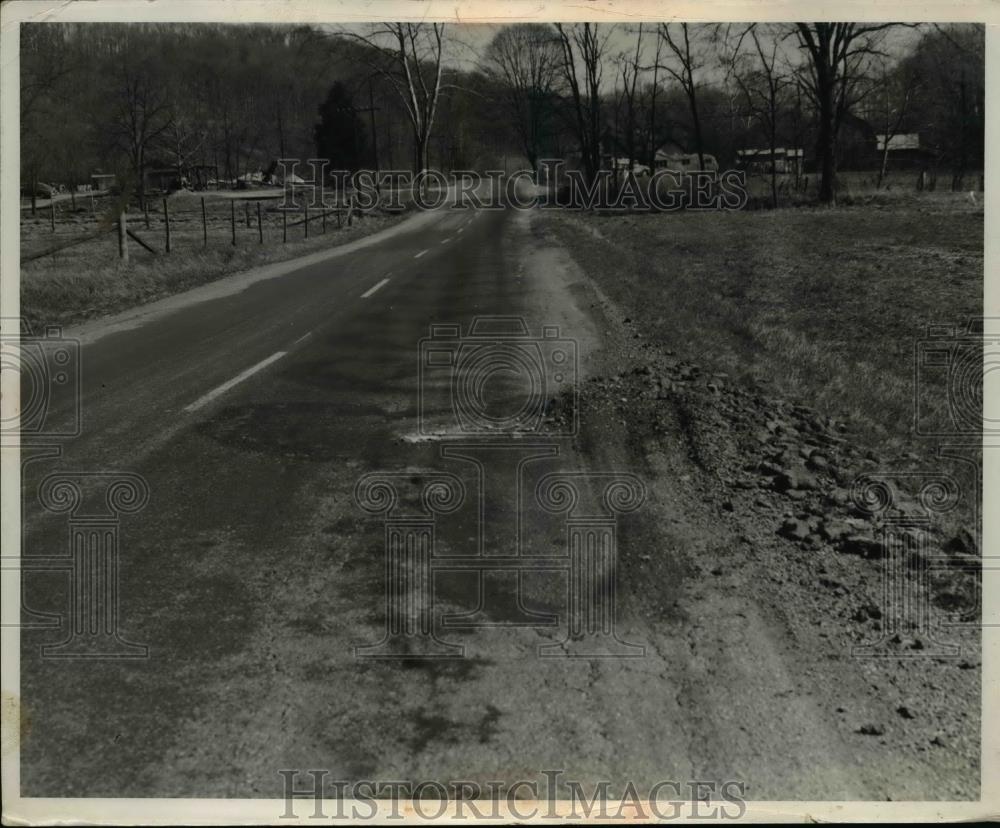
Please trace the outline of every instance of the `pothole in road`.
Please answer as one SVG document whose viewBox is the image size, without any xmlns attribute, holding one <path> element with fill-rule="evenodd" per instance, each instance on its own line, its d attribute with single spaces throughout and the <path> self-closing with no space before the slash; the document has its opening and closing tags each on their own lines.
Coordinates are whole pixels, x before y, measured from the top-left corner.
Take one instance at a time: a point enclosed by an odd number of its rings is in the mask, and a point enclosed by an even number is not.
<svg viewBox="0 0 1000 828">
<path fill-rule="evenodd" d="M 199 424 L 196 429 L 205 436 L 221 444 L 246 451 L 265 453 L 290 459 L 329 462 L 343 456 L 344 446 L 349 445 L 359 454 L 368 457 L 381 453 L 388 442 L 387 414 L 378 407 L 349 402 L 339 403 L 284 403 L 231 406 L 221 409 L 214 417 Z"/>
</svg>

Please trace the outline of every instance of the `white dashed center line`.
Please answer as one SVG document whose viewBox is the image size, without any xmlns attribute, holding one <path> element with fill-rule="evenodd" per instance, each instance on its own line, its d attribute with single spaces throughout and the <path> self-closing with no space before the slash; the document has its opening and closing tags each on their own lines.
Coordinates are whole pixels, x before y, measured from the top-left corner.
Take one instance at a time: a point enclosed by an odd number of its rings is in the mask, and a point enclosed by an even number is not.
<svg viewBox="0 0 1000 828">
<path fill-rule="evenodd" d="M 361 298 L 366 299 L 368 298 L 381 288 L 383 286 L 390 281 L 389 278 L 384 278 L 379 282 L 367 291 L 362 294 Z"/>
<path fill-rule="evenodd" d="M 430 250 L 426 249 L 421 251 L 414 256 L 415 260 L 421 257 L 426 254 Z"/>
<path fill-rule="evenodd" d="M 442 244 L 446 244 L 450 242 L 451 241 L 451 237 L 449 237 L 444 239 L 439 243 Z"/>
<path fill-rule="evenodd" d="M 241 373 L 214 389 L 183 409 L 186 412 L 192 412 L 197 410 L 268 366 L 285 356 L 287 352 L 279 351 Z"/>
</svg>

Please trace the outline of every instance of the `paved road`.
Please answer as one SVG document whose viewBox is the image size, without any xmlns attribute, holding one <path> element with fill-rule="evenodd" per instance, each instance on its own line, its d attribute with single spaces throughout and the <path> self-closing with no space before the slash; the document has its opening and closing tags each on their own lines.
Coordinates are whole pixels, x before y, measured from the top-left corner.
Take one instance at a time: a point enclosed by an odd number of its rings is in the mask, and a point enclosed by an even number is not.
<svg viewBox="0 0 1000 828">
<path fill-rule="evenodd" d="M 568 576 L 539 568 L 519 581 L 515 572 L 442 572 L 435 579 L 435 613 L 445 644 L 465 646 L 464 659 L 357 659 L 354 648 L 379 643 L 386 627 L 385 524 L 355 504 L 355 485 L 372 471 L 401 472 L 399 515 L 412 517 L 427 474 L 451 474 L 464 485 L 465 499 L 436 525 L 436 552 L 459 559 L 520 553 L 556 558 L 567 555 L 565 516 L 541 511 L 530 495 L 547 472 L 626 470 L 644 475 L 617 422 L 588 424 L 577 439 L 520 440 L 504 449 L 464 446 L 442 457 L 442 439 L 423 439 L 418 414 L 425 410 L 432 433 L 454 430 L 449 372 L 436 371 L 419 409 L 418 346 L 432 324 L 468 326 L 476 316 L 521 316 L 533 336 L 554 325 L 577 343 L 580 375 L 601 367 L 605 324 L 598 301 L 564 250 L 552 246 L 527 213 L 446 210 L 418 217 L 385 238 L 235 289 L 233 280 L 160 305 L 161 312 L 83 332 L 82 435 L 66 444 L 61 458 L 42 458 L 25 468 L 26 555 L 66 554 L 68 518 L 38 507 L 38 483 L 51 473 L 120 471 L 140 475 L 150 490 L 148 506 L 120 520 L 120 626 L 125 639 L 148 647 L 147 659 L 112 661 L 42 659 L 38 647 L 60 641 L 63 631 L 26 630 L 22 638 L 22 792 L 29 796 L 281 796 L 280 769 L 327 768 L 335 779 L 531 780 L 552 767 L 582 781 L 749 779 L 755 799 L 882 796 L 883 782 L 839 738 L 800 680 L 748 595 L 691 593 L 690 606 L 677 608 L 690 581 L 682 548 L 698 533 L 679 507 L 684 495 L 664 483 L 649 489 L 647 506 L 619 518 L 618 540 L 622 553 L 618 585 L 618 637 L 644 649 L 644 659 L 565 658 Z M 66 574 L 54 571 L 26 575 L 28 607 L 37 612 L 65 612 Z M 521 377 L 511 363 L 487 382 L 485 411 L 498 416 Z M 86 487 L 82 511 L 99 511 L 101 492 Z M 592 504 L 599 491 L 583 484 L 580 495 Z"/>
<path fill-rule="evenodd" d="M 469 622 L 525 625 L 506 631 L 457 629 L 453 634 L 469 640 L 466 660 L 443 662 L 359 661 L 352 648 L 380 641 L 385 623 L 382 522 L 359 511 L 352 496 L 355 483 L 367 472 L 430 469 L 454 473 L 466 484 L 468 504 L 440 532 L 437 550 L 466 557 L 493 551 L 507 556 L 516 540 L 516 509 L 509 504 L 517 464 L 533 463 L 541 473 L 566 460 L 567 442 L 464 451 L 467 457 L 443 460 L 437 442 L 418 435 L 418 343 L 432 324 L 468 324 L 477 316 L 501 313 L 523 318 L 536 337 L 544 324 L 568 326 L 584 346 L 595 336 L 563 284 L 542 273 L 554 260 L 542 250 L 525 262 L 532 245 L 526 222 L 507 212 L 440 211 L 381 243 L 149 319 L 136 327 L 86 327 L 83 334 L 82 431 L 58 460 L 44 459 L 26 467 L 26 555 L 65 549 L 66 517 L 45 515 L 33 497 L 44 474 L 117 470 L 141 474 L 152 494 L 145 510 L 121 521 L 121 627 L 126 638 L 149 646 L 149 660 L 95 663 L 38 659 L 39 643 L 58 641 L 60 634 L 30 631 L 24 635 L 23 692 L 32 725 L 23 747 L 24 791 L 37 794 L 277 795 L 279 767 L 322 766 L 339 775 L 461 776 L 469 765 L 441 757 L 440 750 L 463 752 L 485 772 L 503 775 L 493 741 L 510 698 L 496 680 L 472 681 L 487 666 L 504 675 L 498 651 L 521 672 L 520 657 L 564 638 L 564 628 L 554 627 L 566 582 L 544 570 L 518 595 L 515 573 L 489 575 L 482 607 L 475 574 L 439 575 L 436 609 Z M 38 612 L 60 611 L 65 575 L 32 573 L 28 578 L 28 604 Z M 425 424 L 448 430 L 448 379 L 442 374 L 425 388 Z M 443 686 L 481 685 L 457 713 L 437 697 Z M 550 521 L 544 530 L 555 546 L 563 542 L 561 524 Z M 559 727 L 551 725 L 550 763 L 559 759 Z M 525 553 L 543 530 L 524 525 Z M 515 755 L 525 733 L 501 739 Z M 546 700 L 534 715 L 524 699 L 525 722 L 538 721 Z M 591 668 L 574 665 L 583 688 Z M 491 529 L 479 531 L 478 501 Z M 484 490 L 477 461 L 492 479 Z"/>
</svg>

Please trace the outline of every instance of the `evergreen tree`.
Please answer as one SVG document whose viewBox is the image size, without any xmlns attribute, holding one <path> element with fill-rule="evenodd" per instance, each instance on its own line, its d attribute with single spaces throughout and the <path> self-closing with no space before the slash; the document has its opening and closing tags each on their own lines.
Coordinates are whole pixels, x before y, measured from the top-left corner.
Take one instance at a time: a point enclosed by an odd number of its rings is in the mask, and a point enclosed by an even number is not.
<svg viewBox="0 0 1000 828">
<path fill-rule="evenodd" d="M 368 160 L 368 152 L 366 128 L 355 107 L 350 92 L 345 84 L 338 81 L 331 86 L 325 99 L 319 108 L 319 120 L 314 129 L 317 157 L 330 160 L 330 169 L 356 170 L 364 166 Z"/>
</svg>

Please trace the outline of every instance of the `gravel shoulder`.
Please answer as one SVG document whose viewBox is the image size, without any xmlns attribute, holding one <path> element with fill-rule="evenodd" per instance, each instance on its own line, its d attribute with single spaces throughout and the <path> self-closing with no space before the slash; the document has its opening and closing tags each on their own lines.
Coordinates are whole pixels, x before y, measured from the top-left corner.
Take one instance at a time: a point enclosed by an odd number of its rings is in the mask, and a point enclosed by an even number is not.
<svg viewBox="0 0 1000 828">
<path fill-rule="evenodd" d="M 686 646 L 684 661 L 671 669 L 683 689 L 679 697 L 690 734 L 689 753 L 694 773 L 746 780 L 751 799 L 958 799 L 979 797 L 980 651 L 978 632 L 966 625 L 948 631 L 948 642 L 960 647 L 957 657 L 934 657 L 936 642 L 916 631 L 888 632 L 888 658 L 854 658 L 852 648 L 879 639 L 883 628 L 878 520 L 855 510 L 848 490 L 856 476 L 881 469 L 880 458 L 857 441 L 848 424 L 759 385 L 746 384 L 677 356 L 666 334 L 652 336 L 635 316 L 655 317 L 657 308 L 622 307 L 604 292 L 620 275 L 590 251 L 574 263 L 578 292 L 591 294 L 591 313 L 604 329 L 604 365 L 583 384 L 578 402 L 585 438 L 598 445 L 621 431 L 635 467 L 647 468 L 659 526 L 657 540 L 644 548 L 623 544 L 622 574 L 631 609 L 647 616 L 654 635 L 679 636 Z M 975 565 L 974 541 L 948 524 L 930 529 L 931 550 Z M 563 246 L 580 235 L 572 217 L 549 214 L 538 218 L 535 231 L 543 244 Z M 927 598 L 938 612 L 970 600 L 971 584 L 956 575 L 939 584 Z"/>
</svg>

